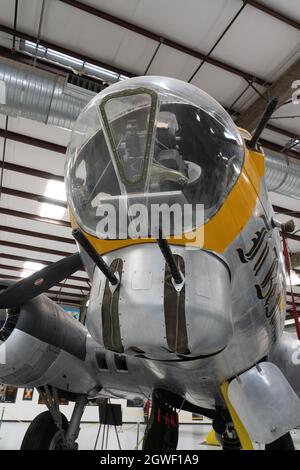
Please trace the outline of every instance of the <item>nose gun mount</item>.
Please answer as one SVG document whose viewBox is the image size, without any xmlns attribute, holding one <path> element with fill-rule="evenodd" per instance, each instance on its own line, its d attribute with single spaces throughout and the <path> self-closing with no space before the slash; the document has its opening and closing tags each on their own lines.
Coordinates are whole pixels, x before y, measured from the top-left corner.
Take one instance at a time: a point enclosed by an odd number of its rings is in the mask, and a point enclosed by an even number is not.
<svg viewBox="0 0 300 470">
<path fill-rule="evenodd" d="M 174 287 L 179 293 L 184 286 L 185 280 L 182 273 L 179 269 L 176 263 L 173 255 L 168 243 L 166 239 L 162 238 L 162 235 L 160 230 L 159 238 L 157 239 L 158 245 L 169 268 L 172 276 L 172 280 Z"/>
<path fill-rule="evenodd" d="M 217 256 L 204 250 L 186 250 L 183 246 L 170 247 L 167 242 L 161 239 L 158 246 L 154 243 L 146 243 L 119 249 L 105 255 L 105 261 L 113 270 L 118 272 L 121 280 L 111 299 L 108 295 L 107 288 L 108 281 L 102 271 L 95 269 L 87 317 L 87 323 L 89 331 L 99 343 L 111 350 L 112 339 L 118 338 L 118 351 L 132 355 L 140 354 L 149 359 L 182 361 L 189 357 L 207 356 L 218 353 L 226 347 L 231 339 L 233 331 L 232 320 L 231 283 L 228 268 Z M 112 268 L 117 263 L 123 266 L 121 270 Z M 162 246 L 163 257 L 158 247 Z"/>
</svg>

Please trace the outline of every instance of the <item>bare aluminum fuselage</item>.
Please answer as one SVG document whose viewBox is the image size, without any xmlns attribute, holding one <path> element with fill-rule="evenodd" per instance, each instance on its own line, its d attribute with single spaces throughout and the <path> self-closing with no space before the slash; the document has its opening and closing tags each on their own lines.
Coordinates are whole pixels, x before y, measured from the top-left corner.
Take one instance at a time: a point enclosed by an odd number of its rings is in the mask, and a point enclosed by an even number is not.
<svg viewBox="0 0 300 470">
<path fill-rule="evenodd" d="M 211 409 L 221 400 L 220 385 L 223 381 L 238 375 L 268 356 L 277 345 L 283 330 L 285 315 L 285 278 L 283 258 L 278 230 L 270 227 L 273 213 L 262 178 L 256 206 L 250 219 L 241 232 L 227 248 L 222 255 L 203 250 L 188 250 L 184 247 L 172 246 L 173 253 L 182 256 L 185 262 L 186 276 L 186 321 L 191 354 L 185 358 L 169 352 L 166 341 L 164 318 L 164 261 L 156 244 L 142 244 L 120 249 L 107 254 L 105 259 L 109 265 L 115 259 L 122 258 L 124 264 L 119 306 L 120 331 L 129 372 L 118 372 L 114 362 L 114 352 L 106 351 L 106 358 L 112 372 L 105 373 L 101 378 L 102 392 L 118 396 L 126 396 L 126 391 L 148 396 L 153 388 L 163 388 L 179 394 L 191 402 Z M 100 344 L 103 335 L 101 311 L 105 278 L 99 270 L 95 268 L 90 302 L 87 317 L 87 326 L 92 335 Z M 144 355 L 133 354 L 137 348 L 143 349 Z"/>
<path fill-rule="evenodd" d="M 106 347 L 104 339 L 102 304 L 107 281 L 101 272 L 88 259 L 84 252 L 82 256 L 92 282 L 92 289 L 87 315 L 87 331 L 73 319 L 67 320 L 51 300 L 42 295 L 32 302 L 44 312 L 45 328 L 36 327 L 36 314 L 29 305 L 22 308 L 21 319 L 6 342 L 0 345 L 0 352 L 6 350 L 6 363 L 0 366 L 0 376 L 3 382 L 16 385 L 35 386 L 49 384 L 68 391 L 87 394 L 91 397 L 106 396 L 125 398 L 150 397 L 153 389 L 165 389 L 184 397 L 190 402 L 205 408 L 214 408 L 223 401 L 219 387 L 223 382 L 249 369 L 263 359 L 282 356 L 280 348 L 285 316 L 285 277 L 284 262 L 278 229 L 271 228 L 273 211 L 269 201 L 264 179 L 253 172 L 252 180 L 243 172 L 241 181 L 247 180 L 247 184 L 234 187 L 235 198 L 227 204 L 226 215 L 211 231 L 213 238 L 230 240 L 222 250 L 215 250 L 204 244 L 204 248 L 196 250 L 171 243 L 173 254 L 183 258 L 185 273 L 185 294 L 184 301 L 188 354 L 178 354 L 170 349 L 166 333 L 165 302 L 165 261 L 156 243 L 139 243 L 107 251 L 104 258 L 109 265 L 117 259 L 122 261 L 122 277 L 117 300 L 114 305 L 118 319 L 122 349 L 121 356 L 125 357 L 125 367 L 118 364 L 119 353 Z M 74 354 L 73 349 L 81 344 L 82 354 Z M 254 203 L 248 202 L 251 191 Z M 255 189 L 253 182 L 256 178 L 259 183 Z"/>
</svg>

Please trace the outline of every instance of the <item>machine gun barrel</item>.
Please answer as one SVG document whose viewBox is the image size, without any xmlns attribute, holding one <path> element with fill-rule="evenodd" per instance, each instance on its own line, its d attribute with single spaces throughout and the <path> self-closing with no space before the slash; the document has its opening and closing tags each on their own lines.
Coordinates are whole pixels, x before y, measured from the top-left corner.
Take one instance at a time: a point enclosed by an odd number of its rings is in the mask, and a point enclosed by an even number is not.
<svg viewBox="0 0 300 470">
<path fill-rule="evenodd" d="M 247 145 L 250 150 L 254 150 L 259 139 L 262 133 L 266 126 L 268 121 L 274 112 L 276 108 L 278 103 L 278 99 L 275 97 L 270 100 L 260 121 L 257 126 L 251 139 L 248 143 L 248 145 Z"/>
<path fill-rule="evenodd" d="M 172 253 L 168 243 L 167 240 L 159 236 L 158 240 L 157 238 L 158 245 L 170 269 L 173 278 L 176 284 L 181 284 L 183 283 L 183 279 L 181 274 L 176 264 Z"/>
<path fill-rule="evenodd" d="M 101 271 L 106 277 L 112 285 L 116 286 L 120 282 L 116 276 L 107 264 L 103 259 L 97 252 L 83 233 L 78 229 L 73 229 L 72 234 L 74 238 L 78 243 L 86 252 L 95 263 Z"/>
</svg>

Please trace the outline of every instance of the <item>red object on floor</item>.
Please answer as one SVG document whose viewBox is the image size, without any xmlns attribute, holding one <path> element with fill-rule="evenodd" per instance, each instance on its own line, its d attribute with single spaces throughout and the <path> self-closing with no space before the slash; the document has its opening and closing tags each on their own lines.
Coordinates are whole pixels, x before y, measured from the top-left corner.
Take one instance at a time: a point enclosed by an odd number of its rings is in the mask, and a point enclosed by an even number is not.
<svg viewBox="0 0 300 470">
<path fill-rule="evenodd" d="M 287 246 L 286 238 L 284 232 L 282 233 L 283 249 L 283 250 L 285 261 L 286 270 L 289 278 L 290 283 L 290 287 L 292 302 L 292 306 L 294 321 L 298 339 L 300 340 L 300 327 L 299 316 L 296 303 L 292 284 L 291 279 L 291 266 L 289 254 Z"/>
<path fill-rule="evenodd" d="M 150 400 L 147 400 L 145 408 L 145 413 L 148 421 L 149 417 L 150 405 Z"/>
</svg>

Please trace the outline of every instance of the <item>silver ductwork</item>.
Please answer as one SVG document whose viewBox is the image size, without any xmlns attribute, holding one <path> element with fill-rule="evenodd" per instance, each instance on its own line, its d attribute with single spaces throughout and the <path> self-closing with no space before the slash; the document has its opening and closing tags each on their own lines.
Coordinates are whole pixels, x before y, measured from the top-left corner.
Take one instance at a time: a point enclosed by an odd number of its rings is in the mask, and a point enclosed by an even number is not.
<svg viewBox="0 0 300 470">
<path fill-rule="evenodd" d="M 300 161 L 282 154 L 277 153 L 267 150 L 265 153 L 265 179 L 268 190 L 287 196 L 295 198 L 300 198 Z"/>
<path fill-rule="evenodd" d="M 24 64 L 5 58 L 0 58 L 0 81 L 5 92 L 0 105 L 0 112 L 12 116 L 18 116 L 65 128 L 71 128 L 79 113 L 95 94 L 88 90 L 83 89 L 67 83 L 65 78 L 29 65 Z"/>
</svg>

